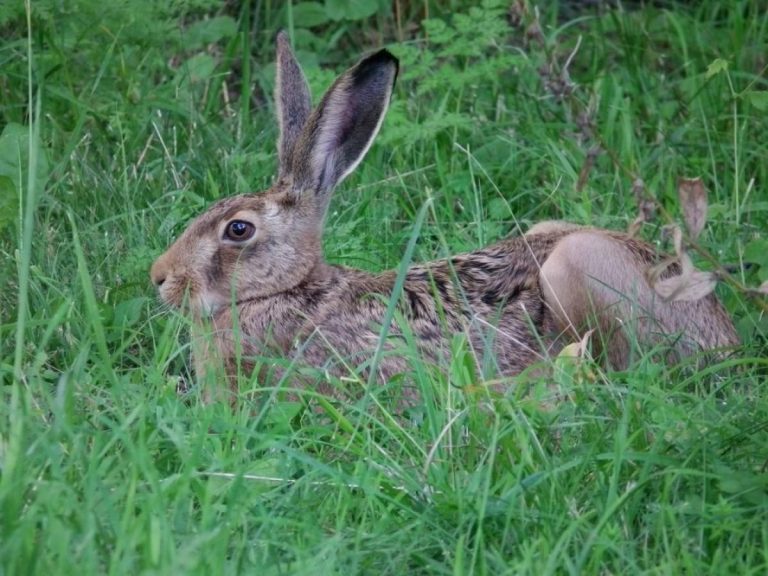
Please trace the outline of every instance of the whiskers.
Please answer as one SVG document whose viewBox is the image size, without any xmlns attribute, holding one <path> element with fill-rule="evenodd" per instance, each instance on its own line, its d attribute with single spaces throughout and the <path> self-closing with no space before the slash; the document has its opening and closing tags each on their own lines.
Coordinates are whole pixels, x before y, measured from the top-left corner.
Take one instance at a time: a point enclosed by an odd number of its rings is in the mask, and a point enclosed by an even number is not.
<svg viewBox="0 0 768 576">
<path fill-rule="evenodd" d="M 158 296 L 150 301 L 149 320 L 155 320 L 161 317 L 173 317 L 181 321 L 187 321 L 190 314 L 190 307 L 186 299 L 179 308 Z"/>
</svg>

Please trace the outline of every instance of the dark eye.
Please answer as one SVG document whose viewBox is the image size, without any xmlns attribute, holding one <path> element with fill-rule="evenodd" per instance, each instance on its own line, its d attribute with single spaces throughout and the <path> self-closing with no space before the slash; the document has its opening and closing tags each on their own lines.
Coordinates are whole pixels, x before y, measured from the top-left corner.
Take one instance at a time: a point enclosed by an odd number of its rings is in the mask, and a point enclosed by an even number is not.
<svg viewBox="0 0 768 576">
<path fill-rule="evenodd" d="M 227 224 L 224 235 L 225 239 L 237 242 L 241 242 L 249 239 L 255 234 L 255 227 L 251 223 L 241 220 L 233 220 Z"/>
</svg>

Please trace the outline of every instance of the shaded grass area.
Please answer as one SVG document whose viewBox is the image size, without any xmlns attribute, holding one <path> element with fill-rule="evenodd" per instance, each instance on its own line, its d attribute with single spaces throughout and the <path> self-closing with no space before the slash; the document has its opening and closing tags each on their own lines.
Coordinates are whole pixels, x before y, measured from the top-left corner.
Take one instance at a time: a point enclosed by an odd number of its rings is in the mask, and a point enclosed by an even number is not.
<svg viewBox="0 0 768 576">
<path fill-rule="evenodd" d="M 189 3 L 166 12 L 137 0 L 126 9 L 83 1 L 76 16 L 41 2 L 28 20 L 23 12 L 0 16 L 6 39 L 0 47 L 0 203 L 0 379 L 0 562 L 7 573 L 536 573 L 763 573 L 768 565 L 766 348 L 764 308 L 737 288 L 768 280 L 765 109 L 768 15 L 759 1 L 599 10 L 540 6 L 540 14 L 489 2 L 481 9 L 455 1 L 381 7 L 365 18 L 314 23 L 303 9 L 262 1 L 229 10 Z M 620 374 L 558 358 L 554 370 L 521 376 L 505 395 L 494 394 L 473 372 L 473 357 L 458 338 L 450 366 L 429 366 L 414 355 L 408 382 L 420 389 L 425 402 L 406 419 L 393 415 L 387 389 L 372 389 L 317 411 L 243 375 L 240 406 L 204 405 L 196 388 L 181 396 L 176 389 L 190 379 L 186 322 L 158 306 L 146 274 L 150 264 L 188 220 L 216 198 L 268 186 L 274 173 L 276 135 L 272 112 L 272 37 L 280 25 L 290 29 L 316 95 L 362 51 L 390 43 L 404 67 L 382 134 L 357 172 L 337 191 L 327 222 L 326 252 L 330 260 L 373 270 L 397 267 L 414 232 L 413 222 L 429 200 L 415 250 L 417 260 L 475 248 L 548 217 L 624 230 L 637 214 L 631 185 L 639 177 L 670 218 L 678 214 L 676 183 L 681 176 L 701 176 L 710 193 L 709 219 L 699 243 L 734 275 L 718 289 L 745 342 L 737 355 L 708 369 L 660 366 L 644 356 Z M 658 240 L 664 217 L 645 226 L 646 238 Z M 31 110 L 40 121 L 29 131 Z M 28 179 L 30 164 L 41 177 Z"/>
</svg>

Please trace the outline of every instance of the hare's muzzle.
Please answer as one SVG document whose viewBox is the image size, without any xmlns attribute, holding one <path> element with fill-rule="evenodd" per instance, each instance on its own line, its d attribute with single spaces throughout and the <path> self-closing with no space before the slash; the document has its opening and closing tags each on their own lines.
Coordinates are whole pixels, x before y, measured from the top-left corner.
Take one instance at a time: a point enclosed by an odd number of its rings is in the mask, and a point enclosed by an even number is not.
<svg viewBox="0 0 768 576">
<path fill-rule="evenodd" d="M 164 264 L 161 257 L 153 263 L 150 272 L 150 277 L 153 284 L 158 288 L 162 286 L 166 279 L 167 275 L 167 268 Z"/>
</svg>

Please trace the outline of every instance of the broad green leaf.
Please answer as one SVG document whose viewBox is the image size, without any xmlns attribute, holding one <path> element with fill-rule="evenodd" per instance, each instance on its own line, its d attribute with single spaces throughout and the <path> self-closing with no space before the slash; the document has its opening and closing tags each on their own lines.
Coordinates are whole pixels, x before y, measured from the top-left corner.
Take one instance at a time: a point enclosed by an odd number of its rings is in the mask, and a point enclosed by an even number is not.
<svg viewBox="0 0 768 576">
<path fill-rule="evenodd" d="M 751 240 L 745 247 L 743 257 L 745 261 L 760 265 L 762 267 L 768 267 L 768 239 L 762 238 Z"/>
<path fill-rule="evenodd" d="M 10 177 L 4 175 L 0 175 L 0 230 L 2 230 L 16 219 L 18 215 L 18 194 L 17 189 L 13 181 Z"/>
<path fill-rule="evenodd" d="M 292 10 L 294 23 L 298 27 L 311 27 L 323 25 L 328 21 L 328 16 L 324 7 L 318 2 L 302 2 L 293 6 Z"/>
<path fill-rule="evenodd" d="M 237 23 L 231 16 L 220 16 L 201 21 L 191 25 L 184 35 L 184 41 L 186 49 L 193 49 L 200 48 L 208 44 L 214 43 L 224 39 L 232 38 L 237 32 Z"/>
<path fill-rule="evenodd" d="M 31 148 L 29 137 L 29 127 L 14 123 L 8 123 L 0 136 L 0 211 L 0 229 L 7 225 L 15 220 L 20 196 L 26 192 L 30 147 L 37 155 L 37 175 L 35 182 L 38 192 L 42 191 L 49 170 L 43 148 L 36 142 Z"/>
<path fill-rule="evenodd" d="M 768 111 L 768 91 L 764 90 L 759 91 L 750 91 L 746 93 L 746 97 L 752 106 L 761 111 Z"/>
<path fill-rule="evenodd" d="M 28 127 L 14 123 L 8 123 L 0 136 L 0 174 L 8 176 L 12 179 L 17 190 L 20 188 L 21 170 L 25 169 L 27 162 L 28 154 L 29 132 Z"/>
<path fill-rule="evenodd" d="M 728 70 L 729 66 L 729 62 L 721 58 L 717 58 L 708 65 L 706 73 L 706 78 L 708 79 L 720 73 Z"/>
<path fill-rule="evenodd" d="M 379 8 L 377 0 L 326 0 L 325 6 L 328 17 L 335 21 L 346 20 L 356 21 L 365 19 L 375 14 Z"/>
<path fill-rule="evenodd" d="M 216 67 L 216 63 L 213 57 L 204 53 L 193 55 L 186 63 L 186 71 L 189 75 L 189 79 L 193 82 L 205 81 L 205 80 L 209 79 L 214 72 Z"/>
</svg>

